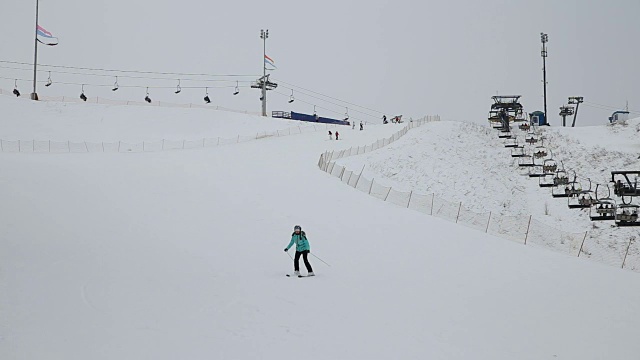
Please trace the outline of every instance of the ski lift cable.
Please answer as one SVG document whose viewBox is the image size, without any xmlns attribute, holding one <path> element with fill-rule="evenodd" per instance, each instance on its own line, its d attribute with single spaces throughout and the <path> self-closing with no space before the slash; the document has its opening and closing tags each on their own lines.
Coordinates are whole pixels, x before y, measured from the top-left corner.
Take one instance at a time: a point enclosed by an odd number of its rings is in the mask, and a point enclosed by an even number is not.
<svg viewBox="0 0 640 360">
<path fill-rule="evenodd" d="M 374 112 L 380 114 L 385 114 L 385 112 L 384 112 L 355 104 L 347 101 L 343 100 L 327 95 L 308 89 L 287 82 L 279 79 L 274 79 L 274 81 L 291 86 L 292 87 L 306 91 L 325 97 L 338 101 L 354 106 Z"/>
<path fill-rule="evenodd" d="M 607 105 L 584 101 L 584 104 L 591 107 L 598 108 L 605 110 L 620 110 L 620 107 L 616 106 Z M 640 114 L 640 111 L 629 109 L 631 110 L 627 110 L 631 113 L 635 113 Z"/>
<path fill-rule="evenodd" d="M 49 72 L 47 73 L 74 75 L 83 76 L 106 77 L 114 78 L 114 74 L 102 74 L 82 72 L 78 72 L 59 70 L 47 70 L 39 69 L 38 72 L 41 73 Z M 146 76 L 122 75 L 116 75 L 121 78 L 135 79 L 154 80 L 158 80 L 175 81 L 175 77 L 158 77 Z M 251 83 L 253 80 L 235 80 L 213 79 L 205 79 L 185 78 L 181 79 L 185 81 L 204 82 L 236 82 Z M 3 66 L 0 65 L 0 68 L 4 69 L 31 72 L 34 70 L 32 69 L 26 69 Z M 248 74 L 246 77 L 250 77 Z"/>
<path fill-rule="evenodd" d="M 83 83 L 73 82 L 56 82 L 56 84 L 65 85 L 73 85 L 78 86 L 83 84 L 90 87 L 112 87 L 115 85 L 113 84 Z M 203 89 L 207 88 L 218 89 L 222 89 L 235 88 L 235 85 L 222 85 L 220 86 L 181 86 L 182 89 Z M 176 86 L 154 86 L 132 85 L 119 85 L 120 88 L 141 88 L 164 89 L 176 89 Z M 23 81 L 28 82 L 32 82 L 32 79 L 21 78 L 5 77 L 0 76 L 0 79 L 11 80 Z M 46 83 L 47 80 L 38 80 L 38 83 Z M 244 88 L 248 88 L 250 86 L 242 86 L 242 85 L 238 87 Z"/>
<path fill-rule="evenodd" d="M 340 104 L 323 99 L 316 96 L 305 93 L 298 90 L 298 94 L 302 93 L 304 96 L 308 97 L 339 107 L 345 107 L 341 104 Z M 360 114 L 371 117 L 377 119 L 381 118 L 380 117 L 376 115 L 372 115 L 368 113 L 360 111 L 355 109 L 350 109 L 354 112 L 360 113 Z M 288 89 L 293 91 L 294 90 L 286 87 L 282 87 Z M 289 97 L 292 95 L 286 95 Z M 299 97 L 295 99 L 299 99 Z"/>
<path fill-rule="evenodd" d="M 321 106 L 317 105 L 301 99 L 297 98 L 296 101 L 297 101 L 310 105 L 314 106 L 314 110 L 317 106 L 318 109 L 322 109 L 335 114 L 342 114 L 341 112 Z M 288 97 L 291 95 L 276 91 L 272 91 L 275 93 L 284 97 Z M 354 117 L 350 117 L 353 119 L 363 121 L 367 121 L 365 120 L 360 118 Z"/>
<path fill-rule="evenodd" d="M 83 67 L 69 66 L 45 64 L 38 64 L 39 66 L 44 67 L 58 68 L 65 69 L 84 70 L 89 71 L 112 72 L 126 73 L 147 74 L 186 76 L 197 76 L 220 77 L 252 77 L 259 76 L 261 75 L 249 74 L 218 74 L 196 73 L 163 72 L 146 71 L 138 70 L 125 70 L 115 69 L 97 68 Z M 30 66 L 34 65 L 31 63 L 18 62 L 14 61 L 0 60 L 0 63 L 12 64 Z"/>
<path fill-rule="evenodd" d="M 345 107 L 345 104 L 353 105 L 351 103 L 340 100 L 337 101 L 344 103 L 343 104 L 334 102 L 312 94 L 314 92 L 305 92 L 304 90 L 296 89 L 291 88 L 286 86 L 282 86 L 282 88 L 292 90 L 297 90 L 298 94 L 302 94 L 305 96 L 313 98 L 326 103 L 340 107 Z M 353 111 L 368 116 L 376 118 L 380 118 L 380 114 L 384 114 L 382 113 L 372 114 L 364 111 L 352 108 Z M 361 107 L 357 105 L 353 106 Z"/>
</svg>

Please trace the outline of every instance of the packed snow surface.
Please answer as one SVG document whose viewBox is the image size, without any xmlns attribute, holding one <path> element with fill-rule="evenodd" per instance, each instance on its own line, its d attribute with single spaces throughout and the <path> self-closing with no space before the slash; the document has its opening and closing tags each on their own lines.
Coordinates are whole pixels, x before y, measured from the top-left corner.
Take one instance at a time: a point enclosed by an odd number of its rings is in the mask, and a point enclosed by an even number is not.
<svg viewBox="0 0 640 360">
<path fill-rule="evenodd" d="M 224 147 L 147 153 L 18 154 L 0 153 L 0 359 L 51 359 L 334 359 L 637 359 L 640 348 L 635 336 L 640 323 L 640 278 L 638 274 L 517 244 L 377 200 L 349 188 L 317 168 L 318 157 L 323 151 L 367 144 L 401 129 L 392 125 L 342 130 L 342 141 L 330 141 L 324 132 L 258 140 Z M 79 140 L 121 136 L 124 122 L 99 122 L 102 113 L 124 113 L 127 129 L 139 139 L 163 136 L 200 137 L 204 127 L 198 111 L 180 110 L 181 120 L 171 111 L 156 111 L 152 120 L 129 106 L 123 109 L 90 105 L 85 110 L 92 123 L 67 129 Z M 24 102 L 1 107 L 0 127 L 17 137 L 65 138 L 68 116 L 52 116 L 49 105 Z M 292 262 L 284 252 L 294 224 L 301 224 L 309 237 L 312 253 L 330 264 L 330 268 L 311 255 L 316 278 L 286 278 Z M 264 127 L 281 128 L 281 121 L 244 116 L 232 122 L 226 113 L 208 112 L 207 129 L 227 128 L 229 133 Z M 471 174 L 470 185 L 497 184 L 488 168 L 475 175 L 460 162 L 448 163 L 452 174 Z M 449 123 L 424 128 L 447 138 Z M 154 123 L 172 124 L 160 134 Z M 486 199 L 499 207 L 507 198 Z M 423 133 L 412 129 L 406 142 Z M 394 154 L 392 145 L 378 152 Z M 419 148 L 414 156 L 424 160 Z"/>
</svg>

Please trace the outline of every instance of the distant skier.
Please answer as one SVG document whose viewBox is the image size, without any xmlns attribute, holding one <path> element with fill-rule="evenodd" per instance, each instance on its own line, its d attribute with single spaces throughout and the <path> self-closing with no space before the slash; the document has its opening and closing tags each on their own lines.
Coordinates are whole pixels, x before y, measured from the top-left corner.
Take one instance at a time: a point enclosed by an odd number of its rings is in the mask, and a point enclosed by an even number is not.
<svg viewBox="0 0 640 360">
<path fill-rule="evenodd" d="M 294 259 L 294 276 L 302 277 L 299 271 L 299 262 L 300 256 L 302 256 L 306 268 L 308 272 L 308 276 L 313 276 L 315 275 L 309 262 L 307 257 L 310 252 L 310 246 L 308 240 L 304 231 L 303 232 L 300 225 L 295 225 L 291 240 L 289 244 L 284 250 L 286 253 L 292 247 L 295 242 L 296 247 L 296 251 Z"/>
<path fill-rule="evenodd" d="M 337 130 L 335 133 L 335 140 L 339 140 L 339 133 Z"/>
<path fill-rule="evenodd" d="M 383 124 L 388 124 L 387 118 L 386 115 L 383 115 Z"/>
<path fill-rule="evenodd" d="M 363 123 L 361 120 L 360 125 L 360 129 L 362 132 L 363 128 Z"/>
<path fill-rule="evenodd" d="M 329 131 L 328 133 L 330 141 L 331 139 L 332 141 L 333 137 L 332 131 Z"/>
<path fill-rule="evenodd" d="M 355 122 L 356 121 L 352 122 L 352 129 L 355 129 L 355 124 L 356 126 Z"/>
</svg>

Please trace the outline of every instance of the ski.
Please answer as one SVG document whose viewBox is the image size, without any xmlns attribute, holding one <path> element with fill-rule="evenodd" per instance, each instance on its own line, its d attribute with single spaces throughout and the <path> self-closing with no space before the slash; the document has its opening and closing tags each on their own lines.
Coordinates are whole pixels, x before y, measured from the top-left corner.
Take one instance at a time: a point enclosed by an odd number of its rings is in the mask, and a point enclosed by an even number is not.
<svg viewBox="0 0 640 360">
<path fill-rule="evenodd" d="M 300 278 L 312 277 L 314 276 L 302 275 L 298 275 L 297 277 Z M 296 276 L 297 275 L 290 274 L 286 274 L 286 277 L 296 277 Z"/>
</svg>

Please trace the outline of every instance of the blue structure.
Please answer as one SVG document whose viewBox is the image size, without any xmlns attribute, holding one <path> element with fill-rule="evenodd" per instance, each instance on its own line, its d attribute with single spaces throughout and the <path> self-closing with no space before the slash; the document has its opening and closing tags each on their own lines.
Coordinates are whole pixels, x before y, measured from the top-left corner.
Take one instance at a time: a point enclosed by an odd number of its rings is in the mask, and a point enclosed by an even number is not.
<svg viewBox="0 0 640 360">
<path fill-rule="evenodd" d="M 340 120 L 322 117 L 315 115 L 311 115 L 293 112 L 273 111 L 271 116 L 274 118 L 279 118 L 295 120 L 310 122 L 325 123 L 329 124 L 346 125 L 350 125 L 350 122 L 346 120 Z"/>
<path fill-rule="evenodd" d="M 530 124 L 533 125 L 544 126 L 548 126 L 547 120 L 543 111 L 535 111 L 531 113 L 530 114 Z"/>
</svg>

